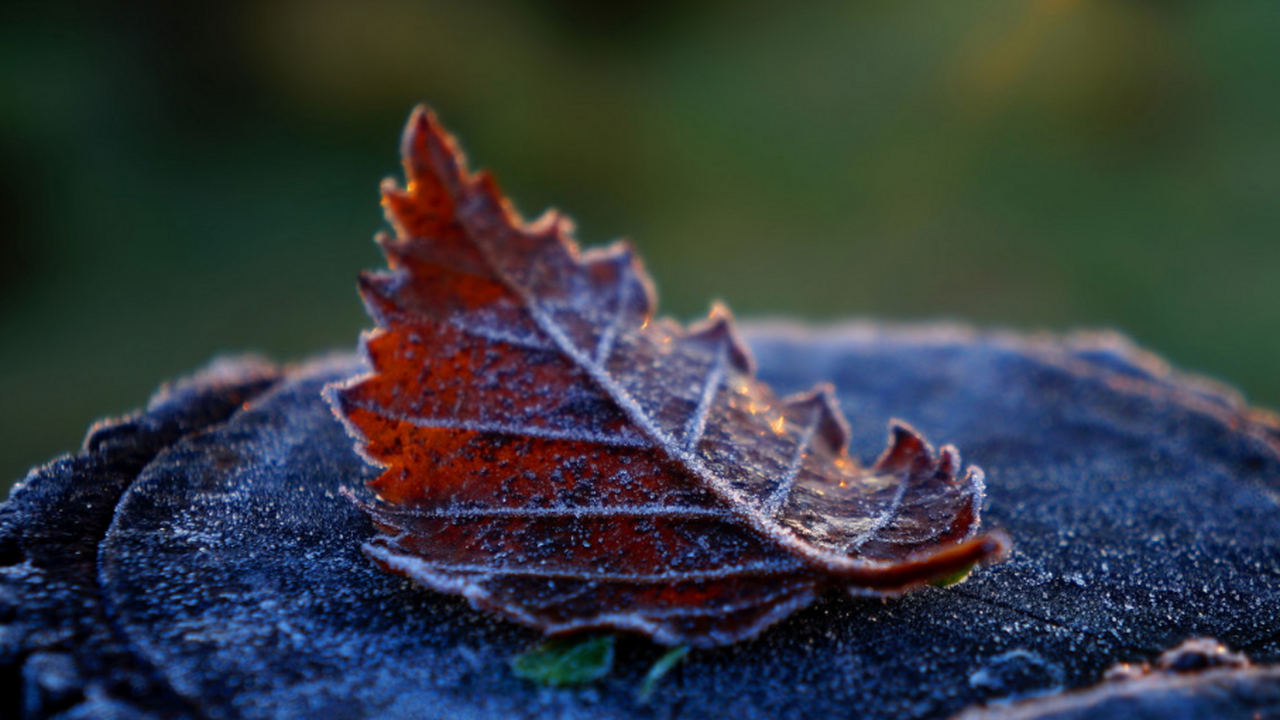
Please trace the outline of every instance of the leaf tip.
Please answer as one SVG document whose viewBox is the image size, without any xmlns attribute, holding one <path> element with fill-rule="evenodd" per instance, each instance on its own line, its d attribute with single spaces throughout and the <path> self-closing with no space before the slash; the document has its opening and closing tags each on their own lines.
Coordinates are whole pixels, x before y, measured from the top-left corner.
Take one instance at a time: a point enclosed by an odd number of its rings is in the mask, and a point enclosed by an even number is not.
<svg viewBox="0 0 1280 720">
<path fill-rule="evenodd" d="M 465 158 L 455 138 L 440 124 L 434 111 L 425 105 L 418 105 L 412 112 L 402 135 L 400 151 L 407 184 L 405 191 L 410 195 L 422 195 L 424 182 L 430 189 L 425 195 L 439 196 L 443 190 L 450 196 L 456 197 L 461 186 L 469 177 L 466 167 Z M 444 197 L 431 197 L 438 202 L 448 202 Z M 384 203 L 389 196 L 385 192 L 386 185 L 384 180 Z"/>
<path fill-rule="evenodd" d="M 425 104 L 418 104 L 411 112 L 401 138 L 401 152 L 403 157 L 407 159 L 416 155 L 420 155 L 425 147 L 432 137 L 442 135 L 444 131 L 439 124 L 435 112 Z"/>
<path fill-rule="evenodd" d="M 617 293 L 626 293 L 626 302 L 638 318 L 641 327 L 647 322 L 657 306 L 656 289 L 632 243 L 621 238 L 604 247 L 589 249 L 583 253 L 582 261 L 599 282 L 617 286 Z"/>
<path fill-rule="evenodd" d="M 846 449 L 851 436 L 848 423 L 839 405 L 834 386 L 829 383 L 820 383 L 809 391 L 791 396 L 784 400 L 784 413 L 795 422 L 802 424 L 814 423 L 814 435 L 825 442 L 832 453 L 839 454 Z"/>
<path fill-rule="evenodd" d="M 921 434 L 908 424 L 900 420 L 895 419 L 890 422 L 890 438 L 887 448 L 874 464 L 876 470 L 894 473 L 910 472 L 915 473 L 924 471 L 933 464 L 933 450 Z"/>
<path fill-rule="evenodd" d="M 704 344 L 713 347 L 723 347 L 727 353 L 727 359 L 733 368 L 746 375 L 753 376 L 755 372 L 755 360 L 737 330 L 730 310 L 722 303 L 718 301 L 713 303 L 707 318 L 689 328 L 685 339 L 694 343 Z"/>
</svg>

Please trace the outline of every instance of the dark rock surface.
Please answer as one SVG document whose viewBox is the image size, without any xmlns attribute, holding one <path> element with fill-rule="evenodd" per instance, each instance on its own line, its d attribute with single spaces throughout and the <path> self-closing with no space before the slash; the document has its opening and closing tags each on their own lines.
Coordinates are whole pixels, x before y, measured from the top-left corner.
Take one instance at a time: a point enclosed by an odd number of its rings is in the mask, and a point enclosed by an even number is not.
<svg viewBox="0 0 1280 720">
<path fill-rule="evenodd" d="M 338 491 L 373 476 L 319 396 L 322 385 L 353 372 L 355 360 L 338 356 L 278 373 L 255 363 L 230 365 L 158 398 L 144 415 L 94 431 L 83 452 L 35 470 L 0 510 L 0 676 L 5 718 L 23 711 L 30 717 L 703 717 L 946 717 L 980 703 L 1024 717 L 1053 717 L 1066 690 L 1094 685 L 1115 663 L 1149 661 L 1189 637 L 1213 636 L 1262 665 L 1280 662 L 1280 424 L 1213 384 L 1181 376 L 1113 335 L 1040 337 L 972 332 L 956 327 L 902 328 L 856 325 L 817 331 L 761 323 L 747 332 L 765 379 L 783 394 L 825 379 L 835 383 L 853 430 L 853 449 L 868 461 L 880 451 L 891 416 L 911 422 L 936 444 L 954 443 L 988 476 L 988 524 L 1008 529 L 1016 544 L 1012 557 L 953 588 L 927 590 L 889 602 L 832 596 L 745 643 L 692 654 L 668 675 L 647 704 L 637 698 L 643 675 L 662 650 L 636 638 L 622 642 L 613 674 L 594 687 L 559 690 L 535 687 L 512 676 L 507 659 L 538 640 L 534 633 L 476 612 L 464 601 L 426 591 L 375 569 L 358 550 L 374 530 Z M 1218 714 L 1270 712 L 1280 680 L 1273 670 L 1250 666 L 1176 675 L 1183 689 Z M 1129 717 L 1103 703 L 1089 717 Z"/>
<path fill-rule="evenodd" d="M 1160 655 L 1153 668 L 1145 663 L 1140 667 L 1123 664 L 1111 669 L 1102 683 L 1084 690 L 1054 694 L 1030 700 L 973 708 L 963 713 L 957 720 L 1088 720 L 1099 717 L 1135 720 L 1191 720 L 1199 718 L 1254 720 L 1273 720 L 1280 717 L 1280 667 L 1256 668 L 1241 654 L 1231 652 L 1212 639 L 1198 637 Z"/>
<path fill-rule="evenodd" d="M 71 707 L 71 717 L 135 717 L 152 710 L 166 717 L 199 717 L 197 709 L 176 693 L 110 624 L 98 580 L 98 550 L 120 498 L 157 454 L 182 438 L 227 420 L 248 401 L 264 392 L 280 378 L 279 370 L 262 361 L 244 359 L 216 362 L 192 379 L 162 388 L 142 413 L 93 425 L 81 452 L 33 470 L 0 508 L 0 674 L 0 717 L 49 717 Z"/>
</svg>

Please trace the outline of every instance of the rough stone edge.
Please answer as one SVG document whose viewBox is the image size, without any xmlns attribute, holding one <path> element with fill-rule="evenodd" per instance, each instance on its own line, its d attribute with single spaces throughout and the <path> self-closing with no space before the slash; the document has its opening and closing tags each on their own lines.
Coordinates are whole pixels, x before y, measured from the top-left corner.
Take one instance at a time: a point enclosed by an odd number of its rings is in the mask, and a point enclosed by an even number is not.
<svg viewBox="0 0 1280 720">
<path fill-rule="evenodd" d="M 93 423 L 80 450 L 32 469 L 0 506 L 0 697 L 0 717 L 95 716 L 108 705 L 115 717 L 181 717 L 199 714 L 165 689 L 153 670 L 145 666 L 108 622 L 96 578 L 97 550 L 121 496 L 155 456 L 184 437 L 225 422 L 247 403 L 277 385 L 287 372 L 255 356 L 219 357 L 194 374 L 160 386 L 143 410 Z"/>
<path fill-rule="evenodd" d="M 1208 718 L 1223 720 L 1264 717 L 1259 710 L 1267 710 L 1266 718 L 1280 716 L 1280 666 L 1255 667 L 1244 655 L 1231 652 L 1211 638 L 1195 638 L 1163 653 L 1152 666 L 1145 663 L 1138 666 L 1120 664 L 1110 670 L 1102 681 L 1090 687 L 1011 703 L 969 707 L 955 716 L 952 720 L 1070 720 L 1074 718 L 1097 720 Z"/>
</svg>

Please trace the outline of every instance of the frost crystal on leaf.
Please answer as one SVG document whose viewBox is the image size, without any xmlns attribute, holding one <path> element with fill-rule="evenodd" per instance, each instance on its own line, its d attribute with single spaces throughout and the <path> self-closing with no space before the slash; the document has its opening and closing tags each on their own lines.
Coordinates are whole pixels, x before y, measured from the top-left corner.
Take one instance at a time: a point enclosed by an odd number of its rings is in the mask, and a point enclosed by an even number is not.
<svg viewBox="0 0 1280 720">
<path fill-rule="evenodd" d="M 782 399 L 754 377 L 753 361 L 723 306 L 691 329 L 655 316 L 654 286 L 629 246 L 621 242 L 603 250 L 578 251 L 568 220 L 552 212 L 529 224 L 518 218 L 487 173 L 467 171 L 461 154 L 430 112 L 418 109 L 402 141 L 407 187 L 384 182 L 383 202 L 396 234 L 378 237 L 390 271 L 361 275 L 360 292 L 378 327 L 362 339 L 371 371 L 326 391 L 366 457 L 385 470 L 370 486 L 379 499 L 358 502 L 382 532 L 364 547 L 377 565 L 552 635 L 608 628 L 645 633 L 664 645 L 720 646 L 751 636 L 838 585 L 857 595 L 894 595 L 932 581 L 949 579 L 1006 550 L 1002 534 L 977 534 L 984 491 L 980 469 L 962 470 L 954 447 L 935 452 L 906 424 L 894 423 L 888 448 L 874 465 L 864 468 L 847 454 L 848 430 L 829 386 Z"/>
</svg>

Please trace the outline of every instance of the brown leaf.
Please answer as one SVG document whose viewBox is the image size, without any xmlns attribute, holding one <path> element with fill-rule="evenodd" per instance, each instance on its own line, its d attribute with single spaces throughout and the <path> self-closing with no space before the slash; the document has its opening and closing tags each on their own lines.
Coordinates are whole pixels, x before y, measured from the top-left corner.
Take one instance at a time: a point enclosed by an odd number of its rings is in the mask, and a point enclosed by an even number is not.
<svg viewBox="0 0 1280 720">
<path fill-rule="evenodd" d="M 1006 549 L 1002 534 L 977 535 L 983 495 L 982 472 L 973 467 L 959 477 L 960 459 L 954 447 L 935 452 L 906 424 L 893 424 L 889 448 L 870 469 L 846 454 L 847 428 L 828 385 L 782 400 L 753 376 L 753 361 L 723 306 L 689 330 L 653 315 L 656 298 L 649 278 L 626 243 L 580 253 L 567 220 L 551 211 L 528 225 L 516 215 L 487 173 L 469 173 L 457 148 L 429 111 L 417 110 L 402 141 L 407 188 L 384 182 L 383 202 L 396 233 L 378 237 L 391 271 L 361 276 L 360 292 L 378 327 L 362 340 L 372 372 L 330 389 L 327 395 L 370 461 L 386 469 L 370 486 L 381 501 L 361 504 L 382 532 L 364 548 L 378 565 L 553 635 L 603 627 L 640 632 L 663 644 L 722 645 L 751 636 L 836 585 L 858 595 L 894 595 L 932 580 L 949 579 Z"/>
</svg>

